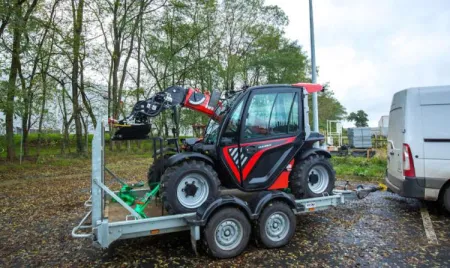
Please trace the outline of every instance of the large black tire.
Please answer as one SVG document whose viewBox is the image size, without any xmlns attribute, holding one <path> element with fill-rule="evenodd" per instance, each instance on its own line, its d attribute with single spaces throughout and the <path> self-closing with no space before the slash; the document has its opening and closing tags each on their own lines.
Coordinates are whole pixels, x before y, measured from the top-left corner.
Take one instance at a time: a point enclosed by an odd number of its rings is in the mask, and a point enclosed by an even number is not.
<svg viewBox="0 0 450 268">
<path fill-rule="evenodd" d="M 161 193 L 163 204 L 169 214 L 187 213 L 194 212 L 204 203 L 209 200 L 215 200 L 219 195 L 219 189 L 220 183 L 218 176 L 213 167 L 202 161 L 188 160 L 166 169 L 161 179 Z M 179 186 L 181 190 L 179 192 Z"/>
<path fill-rule="evenodd" d="M 163 158 L 160 157 L 155 160 L 149 168 L 148 175 L 147 173 L 148 179 L 148 184 L 159 182 L 161 181 L 162 174 L 163 174 L 166 168 L 165 164 L 170 155 L 164 155 Z"/>
<path fill-rule="evenodd" d="M 295 165 L 290 175 L 289 182 L 290 187 L 292 192 L 297 199 L 309 198 L 314 197 L 319 197 L 327 194 L 331 195 L 335 185 L 335 172 L 329 160 L 322 155 L 313 154 L 307 157 L 307 158 L 295 163 Z M 314 185 L 318 183 L 316 178 L 320 178 L 320 176 L 314 177 L 314 172 L 318 170 L 324 175 L 328 177 L 328 184 L 323 187 L 314 187 Z M 313 175 L 309 176 L 312 171 Z"/>
<path fill-rule="evenodd" d="M 450 213 L 450 185 L 445 188 L 447 189 L 443 189 L 444 191 L 444 193 L 442 195 L 442 203 L 445 209 Z"/>
<path fill-rule="evenodd" d="M 202 239 L 206 250 L 209 255 L 218 258 L 231 258 L 237 256 L 243 252 L 248 244 L 251 233 L 251 226 L 249 221 L 242 211 L 236 208 L 227 207 L 219 210 L 210 218 L 204 230 Z"/>
<path fill-rule="evenodd" d="M 296 218 L 292 210 L 286 203 L 278 201 L 274 201 L 269 204 L 265 207 L 258 220 L 256 226 L 256 236 L 259 242 L 263 245 L 268 248 L 275 248 L 284 246 L 290 241 L 293 236 L 295 232 L 296 224 Z"/>
</svg>

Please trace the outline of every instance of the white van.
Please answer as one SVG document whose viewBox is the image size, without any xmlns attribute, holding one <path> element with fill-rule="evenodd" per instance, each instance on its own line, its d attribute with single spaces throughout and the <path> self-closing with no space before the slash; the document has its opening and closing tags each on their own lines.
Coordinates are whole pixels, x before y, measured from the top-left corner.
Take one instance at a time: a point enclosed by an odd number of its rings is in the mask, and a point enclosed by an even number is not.
<svg viewBox="0 0 450 268">
<path fill-rule="evenodd" d="M 388 139 L 388 164 L 386 182 L 390 190 L 403 196 L 442 202 L 448 211 L 450 211 L 450 86 L 437 86 L 435 87 L 411 88 L 400 91 L 395 94 L 392 101 L 389 118 Z"/>
</svg>

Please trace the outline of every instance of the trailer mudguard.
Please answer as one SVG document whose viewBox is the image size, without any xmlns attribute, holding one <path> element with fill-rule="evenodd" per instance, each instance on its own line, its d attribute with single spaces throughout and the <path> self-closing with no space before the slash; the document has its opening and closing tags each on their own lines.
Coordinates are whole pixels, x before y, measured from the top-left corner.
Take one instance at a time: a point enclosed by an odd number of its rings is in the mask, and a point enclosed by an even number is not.
<svg viewBox="0 0 450 268">
<path fill-rule="evenodd" d="M 238 208 L 243 211 L 250 220 L 254 218 L 253 217 L 251 210 L 246 202 L 241 199 L 231 195 L 224 195 L 215 200 L 211 202 L 206 202 L 201 206 L 197 210 L 196 215 L 196 219 L 190 221 L 195 225 L 203 226 L 207 223 L 209 218 L 216 212 L 221 208 L 226 207 L 234 207 Z"/>
<path fill-rule="evenodd" d="M 304 159 L 313 154 L 322 155 L 326 157 L 327 158 L 331 158 L 331 154 L 327 151 L 319 148 L 310 148 L 308 149 L 300 152 L 299 160 Z"/>
<path fill-rule="evenodd" d="M 250 207 L 253 213 L 253 218 L 257 219 L 262 211 L 266 206 L 268 204 L 273 201 L 278 201 L 285 202 L 292 209 L 297 209 L 295 200 L 294 196 L 281 191 L 265 191 L 261 192 L 250 201 Z"/>
<path fill-rule="evenodd" d="M 214 166 L 214 164 L 213 160 L 209 157 L 203 154 L 195 152 L 181 152 L 183 153 L 178 153 L 170 157 L 167 162 L 167 166 L 172 166 L 182 161 L 189 159 L 196 159 L 204 161 L 209 164 L 213 166 Z"/>
</svg>

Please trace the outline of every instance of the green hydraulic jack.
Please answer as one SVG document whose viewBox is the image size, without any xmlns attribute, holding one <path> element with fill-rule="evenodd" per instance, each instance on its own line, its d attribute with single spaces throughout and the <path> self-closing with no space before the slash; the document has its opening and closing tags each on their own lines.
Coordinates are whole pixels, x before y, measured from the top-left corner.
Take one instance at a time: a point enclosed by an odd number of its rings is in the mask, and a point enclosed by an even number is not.
<svg viewBox="0 0 450 268">
<path fill-rule="evenodd" d="M 117 196 L 124 201 L 127 205 L 131 206 L 135 205 L 134 210 L 143 218 L 148 218 L 144 211 L 148 204 L 150 204 L 152 200 L 157 194 L 160 188 L 160 183 L 153 183 L 149 185 L 151 190 L 147 193 L 142 198 L 138 200 L 138 199 L 133 192 L 134 188 L 139 188 L 144 186 L 144 182 L 140 182 L 133 184 L 128 184 L 124 181 L 115 175 L 115 174 L 105 167 L 105 171 L 107 171 L 113 178 L 119 182 L 122 186 Z M 117 202 L 116 198 L 111 200 L 114 202 Z"/>
</svg>

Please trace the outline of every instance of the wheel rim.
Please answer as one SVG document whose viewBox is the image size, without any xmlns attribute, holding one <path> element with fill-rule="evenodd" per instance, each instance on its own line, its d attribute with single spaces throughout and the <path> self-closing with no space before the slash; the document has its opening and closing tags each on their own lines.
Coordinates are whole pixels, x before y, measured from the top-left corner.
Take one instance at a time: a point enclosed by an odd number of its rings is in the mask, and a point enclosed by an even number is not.
<svg viewBox="0 0 450 268">
<path fill-rule="evenodd" d="M 243 229 L 242 224 L 238 221 L 234 219 L 225 219 L 216 227 L 215 232 L 215 241 L 218 247 L 223 250 L 231 250 L 237 247 L 241 242 L 243 238 Z"/>
<path fill-rule="evenodd" d="M 207 200 L 209 193 L 209 186 L 206 178 L 202 175 L 193 173 L 195 174 L 188 174 L 182 179 L 178 185 L 177 190 L 177 197 L 180 204 L 187 208 L 197 208 L 201 205 Z"/>
<path fill-rule="evenodd" d="M 329 176 L 328 172 L 325 167 L 318 165 L 312 168 L 309 173 L 308 186 L 310 190 L 314 193 L 319 194 L 325 192 L 328 187 L 329 183 Z"/>
<path fill-rule="evenodd" d="M 283 239 L 287 236 L 290 226 L 290 222 L 288 217 L 285 213 L 281 212 L 276 212 L 272 214 L 271 214 L 267 221 L 266 222 L 265 226 L 265 230 L 267 237 L 273 241 L 279 241 Z"/>
</svg>

